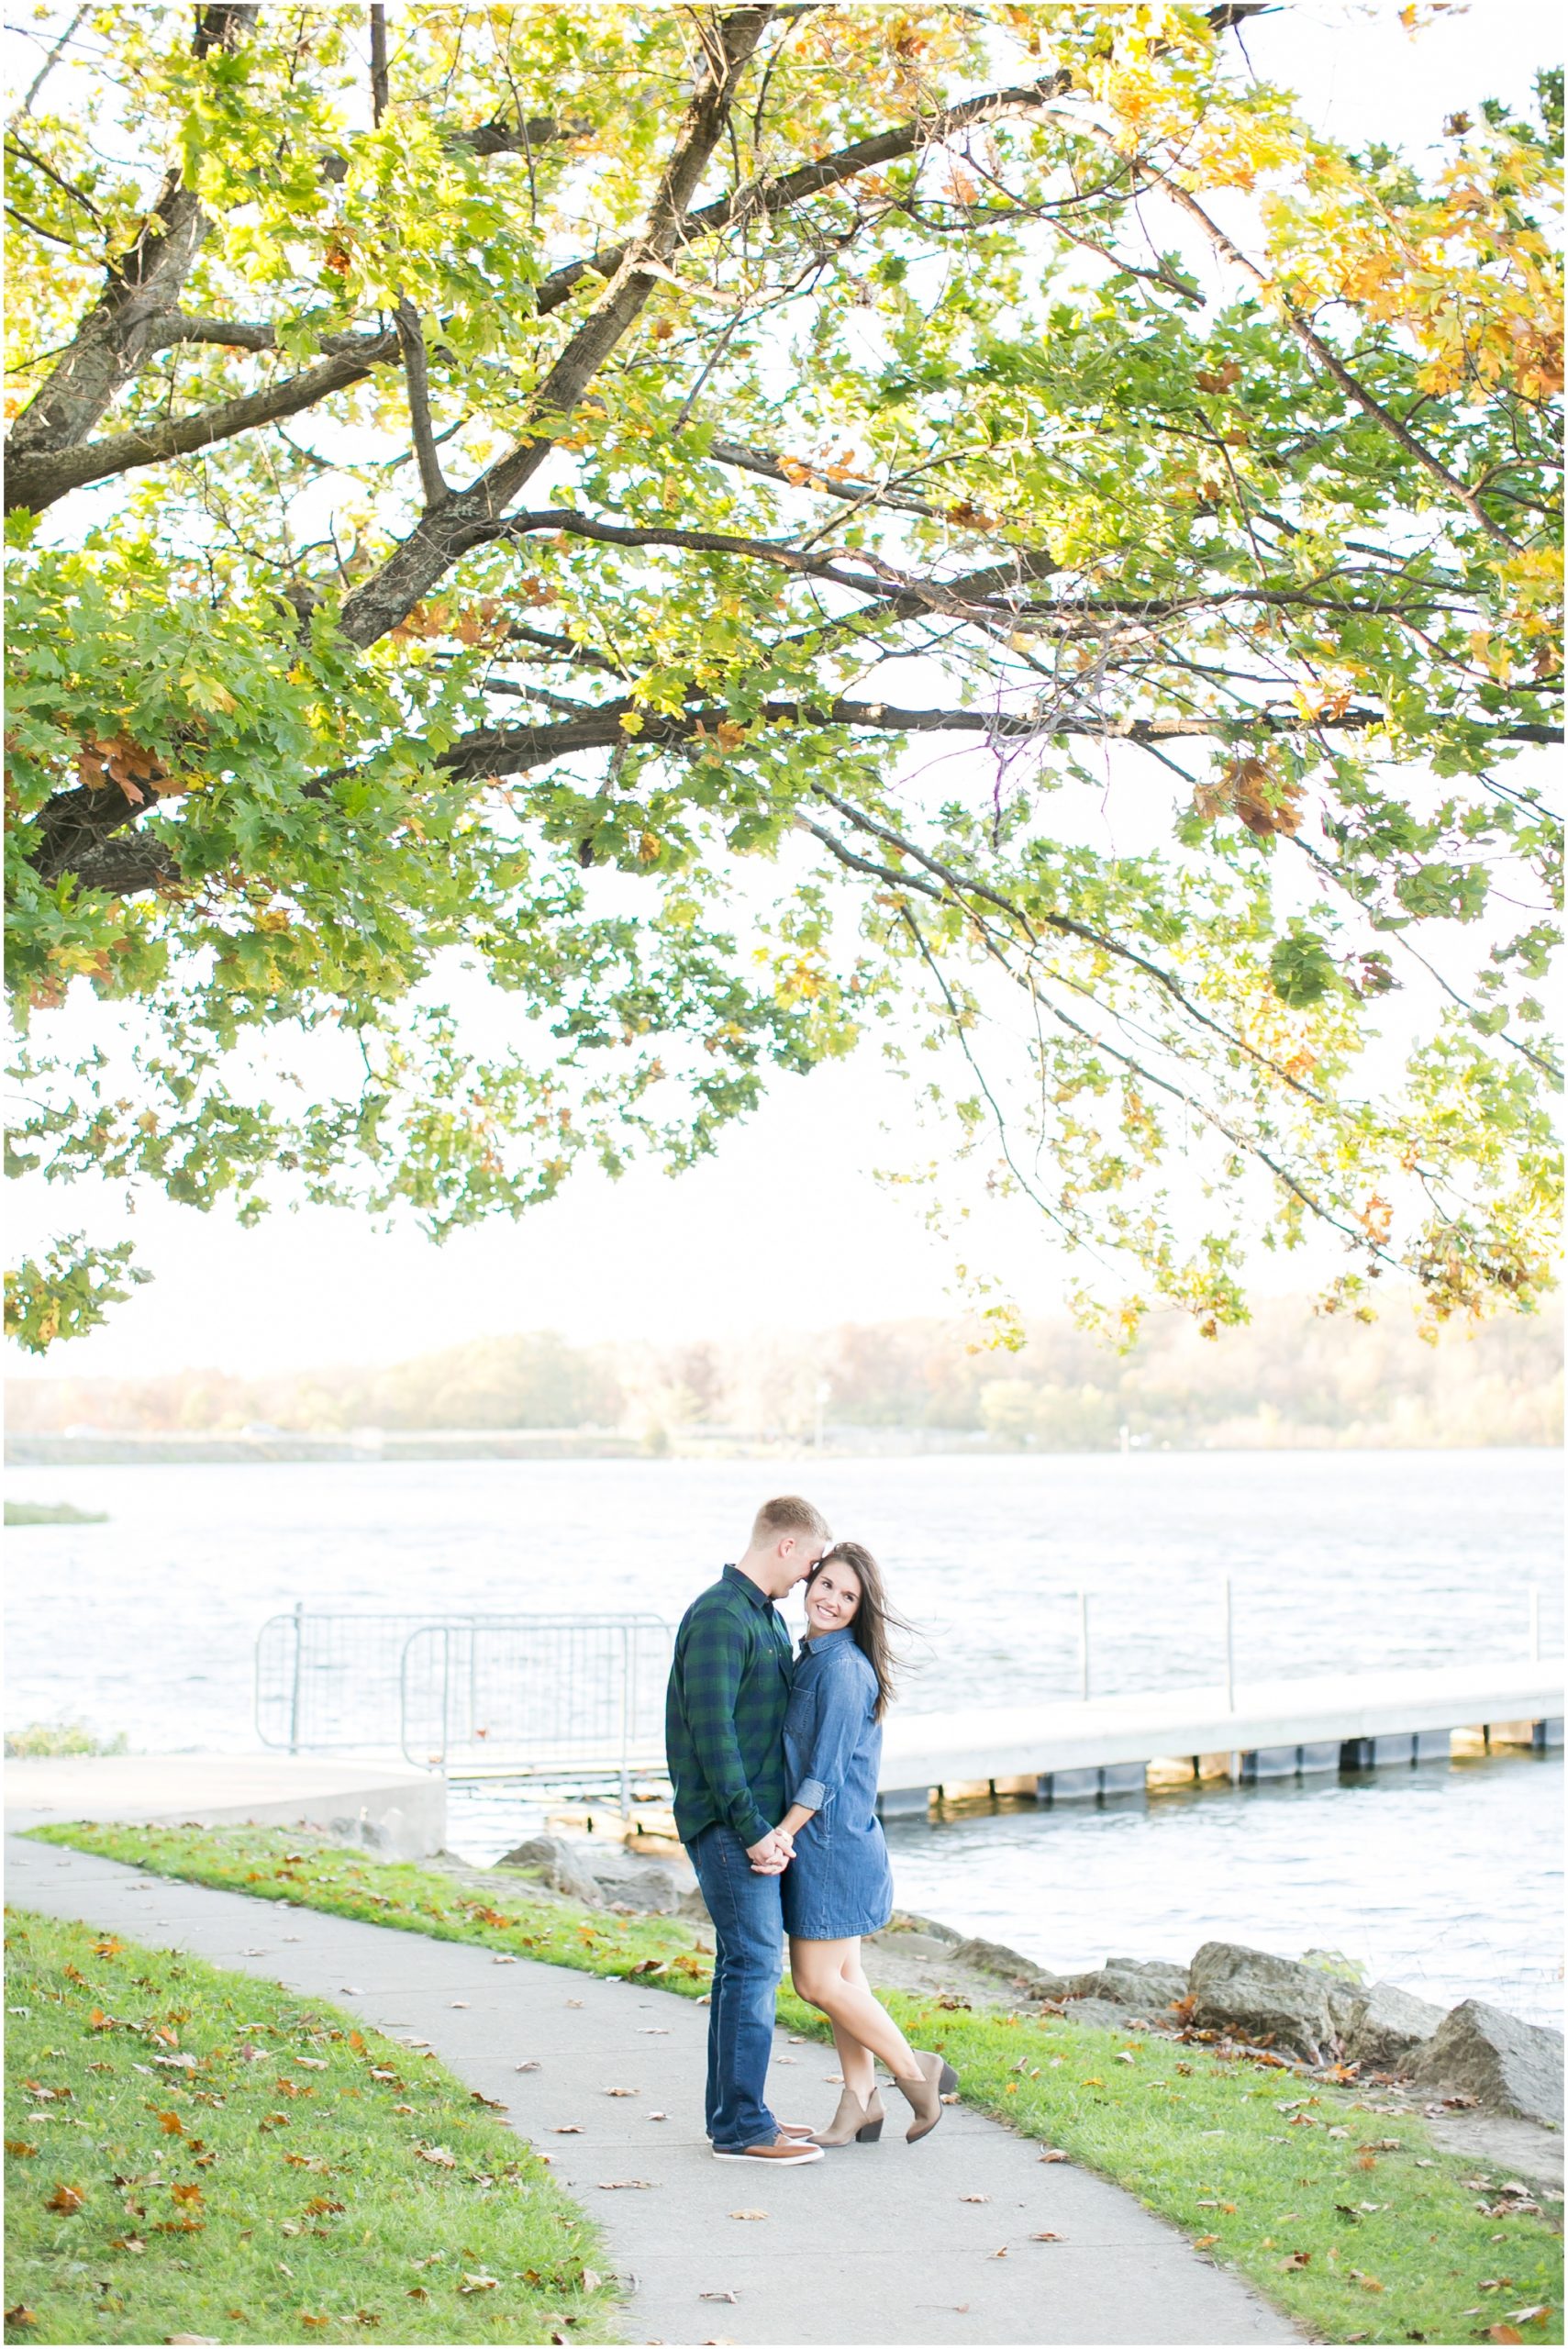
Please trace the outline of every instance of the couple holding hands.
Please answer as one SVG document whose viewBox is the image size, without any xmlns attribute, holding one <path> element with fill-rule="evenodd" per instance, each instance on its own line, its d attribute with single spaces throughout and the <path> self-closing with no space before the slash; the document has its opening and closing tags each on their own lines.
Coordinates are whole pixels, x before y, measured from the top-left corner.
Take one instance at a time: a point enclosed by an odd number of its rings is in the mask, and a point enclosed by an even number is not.
<svg viewBox="0 0 1568 2349">
<path fill-rule="evenodd" d="M 706 2125 L 716 2158 L 795 2165 L 821 2160 L 824 2148 L 878 2140 L 884 2118 L 874 2070 L 879 2058 L 912 2110 L 909 2143 L 934 2128 L 957 2077 L 940 2054 L 911 2049 L 867 1984 L 860 1961 L 860 1938 L 886 1925 L 893 1910 L 891 1867 L 875 1809 L 883 1717 L 893 1693 L 888 1609 L 876 1561 L 859 1542 L 834 1542 L 823 1515 L 805 1499 L 782 1496 L 759 1510 L 745 1553 L 688 1608 L 676 1634 L 666 1706 L 666 1742 L 676 1824 L 714 1923 L 716 1948 L 709 2020 Z M 765 2092 L 785 1932 L 795 1990 L 830 2020 L 843 2082 L 838 2112 L 825 2128 L 778 2121 L 768 2107 Z M 807 1626 L 796 1657 L 775 1604 L 804 1579 Z"/>
</svg>

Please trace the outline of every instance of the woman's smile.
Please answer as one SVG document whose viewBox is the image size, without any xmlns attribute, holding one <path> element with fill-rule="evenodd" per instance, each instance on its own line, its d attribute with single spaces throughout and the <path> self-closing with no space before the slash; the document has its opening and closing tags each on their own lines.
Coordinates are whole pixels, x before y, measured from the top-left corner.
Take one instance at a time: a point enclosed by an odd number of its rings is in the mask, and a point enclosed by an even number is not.
<svg viewBox="0 0 1568 2349">
<path fill-rule="evenodd" d="M 860 1602 L 861 1585 L 853 1571 L 839 1564 L 820 1566 L 809 1584 L 805 1598 L 809 1637 L 821 1635 L 843 1628 L 852 1621 Z"/>
</svg>

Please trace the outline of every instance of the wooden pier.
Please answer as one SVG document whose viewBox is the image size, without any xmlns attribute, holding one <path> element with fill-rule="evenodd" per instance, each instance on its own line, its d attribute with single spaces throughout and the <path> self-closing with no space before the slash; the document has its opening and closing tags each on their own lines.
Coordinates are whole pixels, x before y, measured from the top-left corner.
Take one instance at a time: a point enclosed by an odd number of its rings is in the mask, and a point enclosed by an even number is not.
<svg viewBox="0 0 1568 2349">
<path fill-rule="evenodd" d="M 925 1810 L 933 1791 L 1029 1793 L 1048 1803 L 1134 1797 L 1147 1787 L 1152 1765 L 1161 1782 L 1222 1775 L 1242 1783 L 1372 1767 L 1404 1766 L 1448 1756 L 1455 1731 L 1484 1731 L 1488 1744 L 1520 1744 L 1539 1750 L 1562 1746 L 1564 1676 L 1562 1658 L 1260 1680 L 1022 1707 L 998 1707 L 926 1714 L 894 1713 L 885 1731 L 878 1807 L 885 1817 Z"/>
</svg>

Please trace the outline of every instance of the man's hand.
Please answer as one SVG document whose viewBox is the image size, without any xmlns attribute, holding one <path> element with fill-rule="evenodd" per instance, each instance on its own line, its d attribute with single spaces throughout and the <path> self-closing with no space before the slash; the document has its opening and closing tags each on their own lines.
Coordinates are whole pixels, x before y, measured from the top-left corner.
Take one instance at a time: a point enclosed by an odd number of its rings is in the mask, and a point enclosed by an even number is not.
<svg viewBox="0 0 1568 2349">
<path fill-rule="evenodd" d="M 752 1865 L 753 1872 L 773 1875 L 781 1875 L 794 1854 L 793 1840 L 782 1829 L 774 1828 L 755 1845 L 748 1847 L 748 1855 Z"/>
</svg>

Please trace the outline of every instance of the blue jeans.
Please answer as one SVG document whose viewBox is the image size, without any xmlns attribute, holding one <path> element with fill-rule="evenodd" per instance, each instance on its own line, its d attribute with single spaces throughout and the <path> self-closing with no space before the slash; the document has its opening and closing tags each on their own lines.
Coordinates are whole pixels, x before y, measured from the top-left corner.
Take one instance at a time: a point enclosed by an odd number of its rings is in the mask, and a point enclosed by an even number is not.
<svg viewBox="0 0 1568 2349">
<path fill-rule="evenodd" d="M 706 2116 L 707 2134 L 717 2150 L 732 2151 L 775 2140 L 780 2129 L 764 2099 L 776 2012 L 774 1998 L 783 1969 L 784 1945 L 779 1877 L 754 1873 L 744 1845 L 731 1828 L 717 1822 L 703 1831 L 686 1848 L 715 1928 L 716 1952 L 709 2014 Z"/>
</svg>

